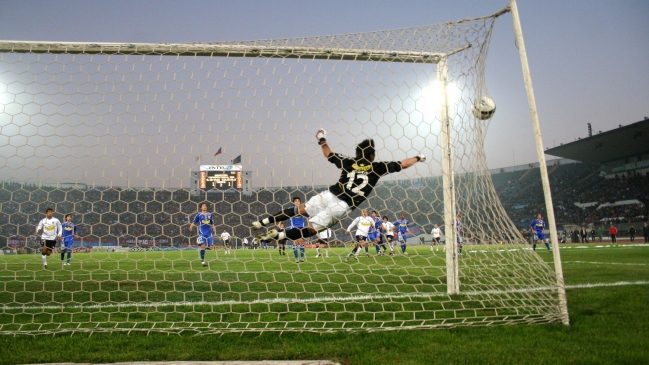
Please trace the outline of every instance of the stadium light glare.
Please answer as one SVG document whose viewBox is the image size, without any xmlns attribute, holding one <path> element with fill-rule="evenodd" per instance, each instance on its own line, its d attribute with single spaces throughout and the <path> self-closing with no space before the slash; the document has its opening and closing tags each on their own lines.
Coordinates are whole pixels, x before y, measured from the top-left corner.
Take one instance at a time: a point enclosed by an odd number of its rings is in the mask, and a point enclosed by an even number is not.
<svg viewBox="0 0 649 365">
<path fill-rule="evenodd" d="M 421 111 L 424 115 L 424 121 L 431 122 L 439 118 L 439 111 L 443 102 L 443 89 L 441 83 L 436 81 L 423 88 L 420 96 L 417 101 L 417 109 Z M 455 82 L 451 82 L 447 84 L 446 89 L 449 107 L 449 115 L 453 115 L 461 94 L 461 90 Z"/>
</svg>

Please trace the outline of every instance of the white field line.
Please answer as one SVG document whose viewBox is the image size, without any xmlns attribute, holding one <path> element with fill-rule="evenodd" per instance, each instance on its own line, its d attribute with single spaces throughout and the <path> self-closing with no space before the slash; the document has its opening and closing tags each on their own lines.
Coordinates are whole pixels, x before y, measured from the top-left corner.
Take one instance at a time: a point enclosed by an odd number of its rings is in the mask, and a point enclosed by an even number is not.
<svg viewBox="0 0 649 365">
<path fill-rule="evenodd" d="M 172 306 L 176 307 L 199 306 L 204 305 L 208 306 L 266 304 L 280 303 L 284 304 L 293 303 L 345 302 L 365 300 L 388 299 L 422 298 L 447 297 L 448 293 L 404 293 L 400 294 L 373 295 L 333 296 L 329 296 L 303 299 L 285 298 L 266 299 L 247 301 L 221 301 L 211 302 L 207 301 L 185 302 L 132 302 L 108 304 L 78 305 L 56 305 L 34 306 L 4 306 L 0 307 L 2 311 L 21 310 L 66 309 L 88 309 L 131 308 L 168 307 Z M 557 288 L 553 286 L 543 286 L 500 291 L 496 290 L 465 292 L 460 294 L 470 296 L 499 294 L 510 294 L 554 290 Z M 579 289 L 601 287 L 608 287 L 638 285 L 648 285 L 649 281 L 640 281 L 630 282 L 622 281 L 613 283 L 597 283 L 587 284 L 567 285 L 565 289 Z"/>
<path fill-rule="evenodd" d="M 401 270 L 446 270 L 445 266 L 385 266 L 365 269 L 361 268 L 337 269 L 309 270 L 288 270 L 279 272 L 257 271 L 195 271 L 191 272 L 183 271 L 165 271 L 157 270 L 154 272 L 143 272 L 138 274 L 130 273 L 121 273 L 117 274 L 105 273 L 80 273 L 73 271 L 52 271 L 51 273 L 58 275 L 71 274 L 73 277 L 68 280 L 74 280 L 83 277 L 96 278 L 113 276 L 146 277 L 159 275 L 165 273 L 170 274 L 201 275 L 250 274 L 278 273 L 289 274 L 342 274 L 346 275 L 360 273 L 389 271 L 394 269 Z M 42 271 L 35 275 L 0 275 L 0 279 L 7 279 L 32 278 L 36 280 L 52 279 L 52 275 L 43 275 Z M 503 264 L 473 265 L 464 265 L 461 267 L 472 268 L 499 267 L 510 265 L 540 265 L 537 263 L 505 263 Z"/>
<path fill-rule="evenodd" d="M 395 269 L 408 270 L 429 270 L 431 269 L 444 270 L 445 266 L 430 266 L 426 267 L 418 266 L 387 266 L 368 269 L 356 268 L 351 268 L 347 270 L 306 270 L 284 271 L 280 273 L 291 274 L 341 274 L 345 275 L 370 272 L 373 273 Z M 85 276 L 91 279 L 97 279 L 104 277 L 127 275 L 132 279 L 159 275 L 161 271 L 151 272 L 145 272 L 137 275 L 133 273 L 126 274 L 96 273 L 81 273 L 66 270 L 66 271 L 51 272 L 56 275 L 71 274 L 73 277 L 68 280 L 75 280 Z M 192 272 L 170 271 L 164 273 L 174 274 L 201 275 L 215 275 L 238 274 L 261 274 L 269 272 L 261 271 L 196 271 Z M 47 280 L 52 279 L 52 275 L 0 275 L 0 279 L 22 279 Z M 635 263 L 592 262 L 586 261 L 563 261 L 564 264 L 574 263 L 579 264 L 627 265 L 632 266 L 649 266 L 649 264 Z M 476 268 L 501 267 L 505 265 L 536 265 L 533 263 L 506 263 L 504 264 L 472 265 L 461 265 L 465 268 Z M 127 280 L 122 277 L 121 280 Z"/>
<path fill-rule="evenodd" d="M 562 263 L 570 263 L 585 264 L 589 264 L 610 265 L 619 265 L 638 266 L 649 266 L 649 263 L 628 263 L 608 262 L 601 262 L 581 261 L 565 261 Z"/>
</svg>

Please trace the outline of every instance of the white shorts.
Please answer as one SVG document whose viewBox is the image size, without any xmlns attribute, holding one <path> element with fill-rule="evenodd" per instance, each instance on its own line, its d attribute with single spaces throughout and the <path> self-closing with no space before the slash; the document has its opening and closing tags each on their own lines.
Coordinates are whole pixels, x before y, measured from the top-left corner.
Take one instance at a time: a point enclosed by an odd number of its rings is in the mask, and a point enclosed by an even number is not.
<svg viewBox="0 0 649 365">
<path fill-rule="evenodd" d="M 331 227 L 351 211 L 351 209 L 346 202 L 339 199 L 328 190 L 316 195 L 309 199 L 305 206 L 306 211 L 309 216 L 309 221 L 315 230 L 318 231 Z"/>
</svg>

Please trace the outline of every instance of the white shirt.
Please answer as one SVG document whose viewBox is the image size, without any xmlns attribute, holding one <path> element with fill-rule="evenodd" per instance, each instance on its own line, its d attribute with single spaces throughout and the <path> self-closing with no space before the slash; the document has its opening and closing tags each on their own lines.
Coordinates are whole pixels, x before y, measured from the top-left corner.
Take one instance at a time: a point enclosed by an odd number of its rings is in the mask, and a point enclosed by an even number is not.
<svg viewBox="0 0 649 365">
<path fill-rule="evenodd" d="M 248 242 L 247 238 L 244 238 L 243 240 L 243 244 L 246 245 L 248 244 Z"/>
<path fill-rule="evenodd" d="M 439 238 L 441 235 L 441 229 L 439 228 L 433 228 L 431 232 L 431 235 L 435 238 Z"/>
<path fill-rule="evenodd" d="M 386 235 L 389 236 L 394 236 L 394 230 L 393 232 L 394 226 L 394 224 L 393 223 L 388 221 L 389 222 L 386 222 L 382 223 L 382 228 L 383 228 Z"/>
<path fill-rule="evenodd" d="M 370 229 L 372 226 L 374 221 L 372 217 L 368 216 L 361 216 L 354 219 L 354 220 L 347 229 L 347 231 L 351 231 L 354 226 L 357 226 L 357 229 L 355 235 L 360 236 L 367 237 Z"/>
<path fill-rule="evenodd" d="M 223 232 L 220 237 L 223 241 L 228 240 L 229 240 L 230 236 L 231 235 L 227 232 Z"/>
<path fill-rule="evenodd" d="M 58 219 L 53 217 L 52 219 L 45 218 L 40 221 L 37 227 L 37 232 L 42 229 L 41 239 L 46 240 L 56 240 L 58 236 L 62 236 L 62 227 L 61 223 Z"/>
<path fill-rule="evenodd" d="M 325 240 L 331 238 L 332 234 L 332 233 L 331 229 L 327 228 L 327 229 L 320 232 L 319 233 L 319 238 Z"/>
</svg>

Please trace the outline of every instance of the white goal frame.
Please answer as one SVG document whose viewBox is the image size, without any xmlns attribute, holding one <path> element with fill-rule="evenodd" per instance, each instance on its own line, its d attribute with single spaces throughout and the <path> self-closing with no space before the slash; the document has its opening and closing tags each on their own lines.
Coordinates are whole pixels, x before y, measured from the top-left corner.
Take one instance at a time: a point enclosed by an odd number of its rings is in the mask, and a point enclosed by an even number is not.
<svg viewBox="0 0 649 365">
<path fill-rule="evenodd" d="M 202 56 L 288 58 L 388 62 L 392 61 L 408 63 L 425 63 L 437 65 L 437 78 L 440 84 L 442 97 L 440 112 L 441 128 L 443 205 L 446 237 L 446 285 L 448 294 L 461 294 L 459 276 L 457 241 L 455 225 L 457 206 L 454 170 L 453 120 L 449 111 L 448 79 L 447 58 L 452 55 L 464 51 L 473 45 L 467 44 L 448 53 L 407 52 L 384 50 L 369 51 L 361 49 L 342 49 L 318 47 L 274 46 L 207 44 L 87 43 L 81 42 L 51 43 L 16 41 L 0 41 L 0 52 L 25 53 L 72 54 L 104 54 L 172 55 L 176 57 L 198 57 Z M 510 6 L 488 17 L 498 16 L 511 11 L 517 45 L 519 50 L 524 79 L 532 121 L 546 207 L 552 247 L 561 318 L 562 324 L 569 325 L 569 319 L 558 237 L 547 168 L 543 148 L 538 114 L 516 1 L 510 0 Z"/>
</svg>

